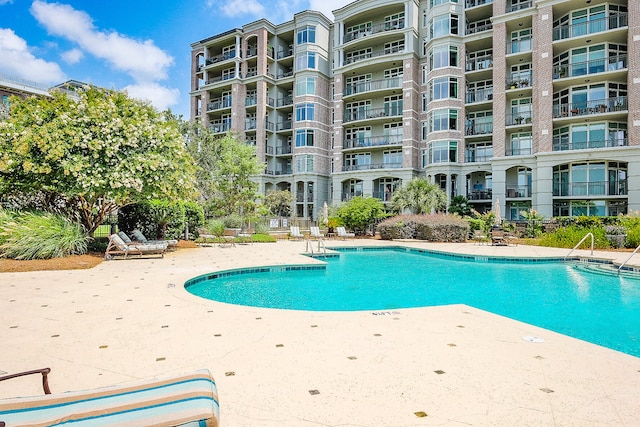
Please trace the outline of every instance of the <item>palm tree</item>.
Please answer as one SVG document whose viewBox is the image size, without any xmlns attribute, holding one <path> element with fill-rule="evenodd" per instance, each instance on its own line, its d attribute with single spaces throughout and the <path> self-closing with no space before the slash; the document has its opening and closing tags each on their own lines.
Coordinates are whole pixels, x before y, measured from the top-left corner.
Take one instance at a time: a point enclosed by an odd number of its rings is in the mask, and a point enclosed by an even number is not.
<svg viewBox="0 0 640 427">
<path fill-rule="evenodd" d="M 438 185 L 431 183 L 424 178 L 414 178 L 407 184 L 394 192 L 392 200 L 393 208 L 401 212 L 408 210 L 415 214 L 426 214 L 445 209 L 447 202 L 447 198 L 446 194 Z"/>
</svg>

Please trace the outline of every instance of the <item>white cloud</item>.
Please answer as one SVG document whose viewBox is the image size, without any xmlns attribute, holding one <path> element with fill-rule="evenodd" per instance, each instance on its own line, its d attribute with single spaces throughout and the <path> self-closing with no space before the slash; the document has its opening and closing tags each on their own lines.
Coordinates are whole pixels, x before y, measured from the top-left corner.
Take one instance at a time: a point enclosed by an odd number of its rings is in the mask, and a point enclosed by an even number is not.
<svg viewBox="0 0 640 427">
<path fill-rule="evenodd" d="M 142 84 L 130 85 L 124 88 L 130 97 L 145 101 L 150 101 L 153 106 L 160 111 L 166 110 L 169 107 L 177 104 L 180 94 L 179 89 L 165 87 L 155 83 L 150 83 L 146 84 Z"/>
<path fill-rule="evenodd" d="M 256 0 L 225 0 L 220 6 L 220 10 L 225 16 L 234 17 L 245 15 L 250 15 L 263 16 L 265 13 L 265 9 L 263 5 Z M 208 4 L 213 5 L 213 1 L 209 1 Z"/>
<path fill-rule="evenodd" d="M 31 5 L 31 13 L 46 29 L 50 34 L 63 37 L 77 44 L 85 51 L 108 62 L 117 70 L 123 71 L 130 75 L 138 82 L 151 82 L 167 78 L 167 70 L 173 63 L 173 58 L 155 45 L 153 40 L 139 41 L 113 31 L 101 31 L 94 26 L 92 19 L 89 15 L 68 5 L 57 3 L 48 3 L 38 0 Z"/>
<path fill-rule="evenodd" d="M 0 28 L 0 62 L 0 72 L 6 74 L 40 83 L 60 83 L 68 79 L 57 63 L 49 62 L 34 56 L 30 51 L 25 40 L 16 35 L 12 29 Z"/>
<path fill-rule="evenodd" d="M 65 62 L 72 65 L 78 63 L 82 58 L 84 54 L 83 53 L 80 49 L 72 49 L 70 50 L 65 52 L 61 54 L 62 57 Z"/>
<path fill-rule="evenodd" d="M 0 6 L 7 4 L 9 4 L 13 2 L 13 0 L 0 0 Z"/>
</svg>

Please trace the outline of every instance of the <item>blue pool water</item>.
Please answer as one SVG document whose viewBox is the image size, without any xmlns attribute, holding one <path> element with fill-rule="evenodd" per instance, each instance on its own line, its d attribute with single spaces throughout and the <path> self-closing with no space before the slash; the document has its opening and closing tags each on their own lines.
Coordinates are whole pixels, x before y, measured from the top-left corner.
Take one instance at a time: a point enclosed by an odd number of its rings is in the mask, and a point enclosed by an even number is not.
<svg viewBox="0 0 640 427">
<path fill-rule="evenodd" d="M 594 272 L 562 262 L 500 262 L 490 259 L 479 259 L 393 250 L 343 251 L 340 256 L 326 259 L 326 266 L 282 267 L 232 271 L 203 276 L 191 280 L 185 285 L 188 291 L 201 297 L 233 304 L 286 309 L 328 311 L 383 310 L 453 304 L 465 304 L 634 355 L 640 357 L 640 279 Z"/>
</svg>

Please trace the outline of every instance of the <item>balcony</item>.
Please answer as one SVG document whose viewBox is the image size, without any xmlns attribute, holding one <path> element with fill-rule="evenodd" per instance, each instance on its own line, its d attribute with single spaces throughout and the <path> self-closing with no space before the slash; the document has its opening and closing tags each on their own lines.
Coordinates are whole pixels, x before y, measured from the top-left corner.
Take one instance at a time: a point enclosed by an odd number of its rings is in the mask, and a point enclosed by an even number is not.
<svg viewBox="0 0 640 427">
<path fill-rule="evenodd" d="M 277 54 L 277 59 L 282 59 L 293 55 L 293 49 L 288 49 L 286 50 L 278 51 Z"/>
<path fill-rule="evenodd" d="M 573 197 L 596 196 L 614 196 L 627 195 L 627 180 L 622 180 L 620 181 L 610 181 L 578 182 L 558 183 L 554 183 L 553 188 L 553 196 L 560 197 Z"/>
<path fill-rule="evenodd" d="M 289 70 L 285 70 L 278 73 L 276 77 L 277 79 L 281 79 L 293 76 L 294 72 L 293 69 L 287 69 Z"/>
<path fill-rule="evenodd" d="M 292 122 L 291 120 L 287 120 L 287 121 L 280 122 L 276 124 L 276 126 L 275 130 L 278 131 L 288 130 L 292 129 Z"/>
<path fill-rule="evenodd" d="M 345 111 L 344 122 L 349 122 L 363 120 L 380 118 L 389 117 L 395 117 L 402 116 L 402 105 L 397 106 L 380 108 L 374 109 L 357 109 L 349 110 Z"/>
<path fill-rule="evenodd" d="M 211 101 L 208 105 L 208 111 L 218 110 L 219 109 L 230 108 L 232 105 L 232 97 L 228 96 L 230 97 L 219 98 Z"/>
<path fill-rule="evenodd" d="M 592 140 L 580 142 L 574 142 L 562 141 L 557 138 L 554 138 L 552 149 L 554 151 L 566 151 L 586 149 L 593 149 L 626 146 L 628 145 L 628 141 L 626 137 L 615 137 L 604 140 Z"/>
<path fill-rule="evenodd" d="M 509 148 L 507 147 L 505 151 L 505 155 L 508 156 L 512 156 L 531 155 L 532 153 L 532 148 L 530 147 L 518 148 Z"/>
<path fill-rule="evenodd" d="M 395 22 L 391 22 L 380 24 L 374 25 L 356 32 L 351 32 L 345 35 L 343 39 L 343 43 L 347 43 L 354 40 L 364 37 L 382 32 L 395 30 L 399 29 L 403 29 L 405 25 L 404 19 L 400 19 Z"/>
<path fill-rule="evenodd" d="M 249 46 L 246 51 L 245 53 L 245 57 L 247 58 L 251 58 L 257 56 L 258 54 L 258 50 L 257 46 Z"/>
<path fill-rule="evenodd" d="M 465 128 L 465 135 L 470 136 L 485 135 L 492 134 L 493 130 L 493 123 L 478 123 L 476 124 L 468 124 Z"/>
<path fill-rule="evenodd" d="M 490 88 L 480 89 L 473 91 L 466 91 L 465 101 L 467 104 L 471 103 L 493 101 L 493 89 L 491 86 Z"/>
<path fill-rule="evenodd" d="M 354 198 L 355 197 L 362 197 L 363 195 L 362 191 L 357 191 L 353 192 L 343 192 L 341 195 L 341 201 L 346 202 L 344 201 L 348 201 Z"/>
<path fill-rule="evenodd" d="M 383 163 L 354 165 L 345 165 L 343 168 L 344 171 L 357 171 L 370 170 L 383 169 L 387 169 L 402 168 L 402 162 L 398 162 L 396 163 Z"/>
<path fill-rule="evenodd" d="M 215 83 L 232 79 L 236 77 L 236 76 L 235 72 L 231 74 L 227 74 L 212 78 L 212 79 L 207 80 L 205 84 L 207 85 Z"/>
<path fill-rule="evenodd" d="M 592 20 L 587 22 L 558 26 L 553 29 L 553 39 L 554 41 L 583 36 L 628 26 L 628 17 L 627 13 L 616 13 L 604 18 Z"/>
<path fill-rule="evenodd" d="M 222 133 L 227 132 L 231 130 L 231 123 L 227 121 L 214 121 L 210 122 L 209 128 L 212 132 L 217 133 Z"/>
<path fill-rule="evenodd" d="M 508 126 L 531 125 L 532 121 L 532 111 L 523 111 L 515 114 L 506 114 L 505 118 L 506 120 L 505 124 Z"/>
<path fill-rule="evenodd" d="M 527 74 L 521 74 L 517 76 L 511 76 L 513 77 L 507 80 L 505 87 L 506 90 L 511 90 L 524 88 L 528 88 L 532 86 L 532 73 L 530 72 Z"/>
<path fill-rule="evenodd" d="M 231 50 L 233 51 L 228 52 L 209 58 L 206 59 L 205 62 L 206 65 L 209 65 L 235 58 L 236 54 L 235 50 Z"/>
<path fill-rule="evenodd" d="M 533 0 L 523 1 L 513 0 L 509 2 L 508 2 L 506 6 L 506 13 L 508 13 L 525 9 L 531 8 L 533 5 Z"/>
<path fill-rule="evenodd" d="M 465 163 L 475 163 L 488 162 L 492 159 L 493 155 L 494 154 L 476 154 L 473 150 L 469 150 L 465 152 Z"/>
<path fill-rule="evenodd" d="M 367 59 L 394 54 L 395 53 L 404 53 L 405 49 L 404 45 L 403 45 L 381 50 L 363 53 L 344 58 L 344 65 L 347 65 L 362 61 Z"/>
<path fill-rule="evenodd" d="M 257 105 L 257 96 L 253 95 L 252 95 L 245 98 L 245 106 L 252 106 Z"/>
<path fill-rule="evenodd" d="M 287 155 L 292 153 L 292 147 L 290 146 L 278 146 L 274 147 L 270 146 L 266 146 L 266 154 L 271 155 Z"/>
<path fill-rule="evenodd" d="M 522 38 L 524 39 L 514 40 L 506 44 L 506 54 L 514 54 L 526 52 L 532 52 L 532 38 Z"/>
<path fill-rule="evenodd" d="M 515 198 L 530 198 L 532 194 L 531 186 L 527 185 L 521 186 L 511 186 L 507 185 L 506 192 L 506 198 L 512 199 Z"/>
<path fill-rule="evenodd" d="M 492 68 L 492 55 L 485 56 L 473 59 L 467 59 L 465 71 L 468 71 L 466 72 Z"/>
<path fill-rule="evenodd" d="M 257 128 L 257 121 L 254 117 L 254 119 L 246 119 L 245 122 L 245 130 L 256 130 Z"/>
<path fill-rule="evenodd" d="M 364 137 L 348 138 L 344 140 L 343 147 L 345 149 L 381 146 L 393 145 L 397 145 L 402 144 L 403 137 L 401 135 L 385 136 L 383 135 L 381 136 Z"/>
<path fill-rule="evenodd" d="M 626 53 L 621 55 L 617 55 L 606 58 L 599 59 L 576 63 L 557 65 L 553 67 L 553 80 L 568 77 L 574 77 L 606 72 L 622 70 L 627 68 L 627 57 Z"/>
<path fill-rule="evenodd" d="M 287 97 L 280 98 L 276 100 L 276 107 L 281 107 L 291 105 L 293 105 L 293 97 L 291 96 L 285 96 Z"/>
<path fill-rule="evenodd" d="M 393 197 L 393 192 L 385 191 L 373 191 L 372 196 L 374 198 L 376 198 L 383 201 L 384 202 L 391 202 Z"/>
<path fill-rule="evenodd" d="M 561 118 L 601 114 L 611 112 L 621 112 L 627 110 L 627 97 L 625 96 L 596 100 L 572 103 L 560 104 L 553 105 L 553 118 Z"/>
<path fill-rule="evenodd" d="M 287 175 L 292 174 L 292 170 L 291 169 L 279 170 L 272 170 L 266 169 L 265 172 L 265 174 L 270 175 Z"/>
<path fill-rule="evenodd" d="M 476 34 L 477 33 L 487 31 L 492 29 L 492 23 L 490 19 L 485 19 L 479 21 L 471 22 L 467 23 L 466 28 L 466 35 Z"/>
<path fill-rule="evenodd" d="M 465 5 L 466 8 L 470 8 L 483 5 L 485 4 L 489 4 L 493 2 L 493 0 L 466 0 Z"/>
<path fill-rule="evenodd" d="M 347 83 L 345 86 L 345 90 L 344 95 L 347 96 L 367 92 L 380 90 L 402 88 L 402 77 L 395 77 L 387 79 L 370 81 Z"/>
<path fill-rule="evenodd" d="M 489 189 L 485 190 L 473 190 L 468 192 L 466 197 L 470 201 L 491 201 L 492 199 L 492 189 Z"/>
</svg>

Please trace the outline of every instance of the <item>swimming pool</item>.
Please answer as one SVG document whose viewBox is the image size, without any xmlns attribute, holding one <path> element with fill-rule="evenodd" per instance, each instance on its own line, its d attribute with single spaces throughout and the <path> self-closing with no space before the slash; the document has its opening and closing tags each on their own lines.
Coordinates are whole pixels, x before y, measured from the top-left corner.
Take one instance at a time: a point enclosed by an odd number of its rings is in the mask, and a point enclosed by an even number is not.
<svg viewBox="0 0 640 427">
<path fill-rule="evenodd" d="M 468 257 L 396 248 L 392 249 L 354 250 L 340 250 L 340 256 L 327 258 L 325 265 L 270 267 L 233 270 L 201 276 L 188 281 L 185 286 L 189 292 L 201 297 L 232 304 L 287 309 L 323 311 L 383 310 L 453 304 L 465 304 L 634 355 L 640 357 L 640 280 L 626 276 L 603 274 L 557 260 L 512 260 L 505 262 L 486 257 Z"/>
</svg>

